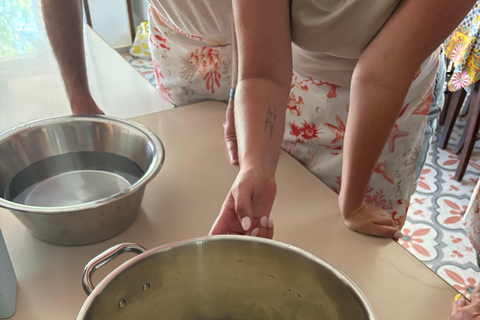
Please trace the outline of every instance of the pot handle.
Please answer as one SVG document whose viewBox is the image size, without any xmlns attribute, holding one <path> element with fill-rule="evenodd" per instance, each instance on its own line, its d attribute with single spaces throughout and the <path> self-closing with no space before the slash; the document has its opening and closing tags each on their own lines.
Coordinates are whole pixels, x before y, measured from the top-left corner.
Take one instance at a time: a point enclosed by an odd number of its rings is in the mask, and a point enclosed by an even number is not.
<svg viewBox="0 0 480 320">
<path fill-rule="evenodd" d="M 141 254 L 147 251 L 147 249 L 141 246 L 134 243 L 122 243 L 110 248 L 97 256 L 90 261 L 85 267 L 82 276 L 82 285 L 84 290 L 87 295 L 90 295 L 95 288 L 92 282 L 92 277 L 94 272 L 109 262 L 113 260 L 123 253 L 130 252 L 134 253 Z"/>
</svg>

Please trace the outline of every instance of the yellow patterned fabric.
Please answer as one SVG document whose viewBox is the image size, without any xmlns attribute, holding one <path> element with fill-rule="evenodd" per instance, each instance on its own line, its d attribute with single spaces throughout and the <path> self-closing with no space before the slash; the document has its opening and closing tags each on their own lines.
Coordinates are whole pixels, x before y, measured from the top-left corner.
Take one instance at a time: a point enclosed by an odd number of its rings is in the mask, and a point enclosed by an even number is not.
<svg viewBox="0 0 480 320">
<path fill-rule="evenodd" d="M 453 62 L 455 69 L 451 78 L 448 84 L 449 91 L 456 91 L 466 87 L 474 83 L 480 79 L 480 45 L 478 39 L 480 28 L 480 1 L 477 1 L 473 8 L 462 22 L 448 38 L 444 43 L 444 50 L 446 57 Z"/>
<path fill-rule="evenodd" d="M 143 22 L 137 27 L 136 36 L 132 45 L 129 52 L 132 56 L 141 58 L 150 59 L 150 51 L 148 45 L 149 33 L 148 22 Z"/>
</svg>

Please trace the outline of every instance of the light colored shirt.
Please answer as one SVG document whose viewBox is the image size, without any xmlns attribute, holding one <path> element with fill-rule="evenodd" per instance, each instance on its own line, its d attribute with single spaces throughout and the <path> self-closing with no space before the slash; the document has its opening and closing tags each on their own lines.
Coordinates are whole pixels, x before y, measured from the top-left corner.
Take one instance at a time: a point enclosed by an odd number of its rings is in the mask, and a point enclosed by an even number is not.
<svg viewBox="0 0 480 320">
<path fill-rule="evenodd" d="M 401 0 L 291 0 L 291 31 L 293 46 L 293 62 L 295 70 L 301 74 L 342 86 L 349 87 L 354 68 L 363 51 L 381 29 L 398 5 Z"/>
<path fill-rule="evenodd" d="M 160 16 L 169 21 L 177 32 L 186 34 L 198 39 L 219 38 L 230 38 L 231 34 L 232 8 L 232 4 L 230 0 L 147 0 L 150 4 L 157 12 Z"/>
</svg>

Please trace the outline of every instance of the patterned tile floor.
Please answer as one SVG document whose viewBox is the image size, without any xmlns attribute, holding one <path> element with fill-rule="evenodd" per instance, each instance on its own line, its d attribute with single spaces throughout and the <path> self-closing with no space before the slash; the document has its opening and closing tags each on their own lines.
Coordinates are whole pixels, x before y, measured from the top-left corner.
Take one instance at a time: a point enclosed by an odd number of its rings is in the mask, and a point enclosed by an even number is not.
<svg viewBox="0 0 480 320">
<path fill-rule="evenodd" d="M 480 281 L 480 269 L 476 262 L 476 255 L 464 229 L 463 216 L 480 175 L 480 144 L 476 145 L 464 178 L 460 183 L 452 179 L 458 163 L 458 157 L 450 152 L 459 139 L 465 124 L 464 120 L 459 120 L 455 128 L 446 150 L 440 149 L 434 141 L 429 151 L 416 191 L 412 196 L 406 223 L 403 229 L 404 237 L 398 241 L 403 246 L 440 276 L 463 294 L 469 294 Z"/>
<path fill-rule="evenodd" d="M 416 191 L 412 196 L 407 220 L 403 229 L 404 237 L 398 242 L 416 257 L 463 294 L 468 295 L 480 281 L 480 269 L 476 263 L 476 255 L 464 230 L 463 216 L 475 186 L 480 174 L 480 144 L 476 145 L 464 178 L 460 183 L 452 179 L 458 162 L 458 157 L 452 154 L 451 150 L 459 138 L 464 126 L 464 121 L 459 120 L 452 134 L 448 148 L 444 150 L 437 147 L 435 137 L 431 147 Z M 153 66 L 151 60 L 137 59 L 125 53 L 124 58 L 154 86 L 156 86 Z"/>
</svg>

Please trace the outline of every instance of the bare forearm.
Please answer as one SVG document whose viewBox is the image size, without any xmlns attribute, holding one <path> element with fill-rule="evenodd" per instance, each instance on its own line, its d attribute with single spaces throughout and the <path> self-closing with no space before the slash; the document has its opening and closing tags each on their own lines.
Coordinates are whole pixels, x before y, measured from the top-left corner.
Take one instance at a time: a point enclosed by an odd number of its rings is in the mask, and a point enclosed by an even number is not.
<svg viewBox="0 0 480 320">
<path fill-rule="evenodd" d="M 288 86 L 282 86 L 266 79 L 249 78 L 240 81 L 237 85 L 235 116 L 235 123 L 237 130 L 237 134 L 239 154 L 239 162 L 242 167 L 251 167 L 256 166 L 264 169 L 272 176 L 274 176 L 282 143 L 285 124 L 285 119 L 288 91 Z"/>
<path fill-rule="evenodd" d="M 238 63 L 237 54 L 238 56 L 237 47 L 237 39 L 236 35 L 235 24 L 232 16 L 232 27 L 231 25 L 232 31 L 232 46 L 231 44 L 232 52 L 232 62 L 231 67 L 232 65 L 232 71 L 231 88 L 235 90 L 237 85 L 238 71 Z"/>
<path fill-rule="evenodd" d="M 374 82 L 353 80 L 351 90 L 350 105 L 344 143 L 344 150 L 341 197 L 346 200 L 343 204 L 342 212 L 350 212 L 356 209 L 362 201 L 375 165 L 388 139 L 402 106 L 410 81 L 405 80 L 403 86 L 396 81 L 396 85 L 390 87 L 388 83 L 384 86 Z"/>
<path fill-rule="evenodd" d="M 426 0 L 422 1 L 406 0 L 401 2 L 386 24 L 363 53 L 356 67 L 352 81 L 348 122 L 346 130 L 342 177 L 342 187 L 339 204 L 343 213 L 348 212 L 349 206 L 358 206 L 363 197 L 374 167 L 385 145 L 399 113 L 408 90 L 419 67 L 458 24 L 473 5 L 474 0 L 464 0 L 453 3 L 447 0 Z"/>
<path fill-rule="evenodd" d="M 71 100 L 76 93 L 81 93 L 88 92 L 88 85 L 86 71 L 83 37 L 83 29 L 81 0 L 42 0 L 42 10 L 48 37 L 59 66 L 66 89 L 68 98 Z"/>
<path fill-rule="evenodd" d="M 289 1 L 267 0 L 258 1 L 254 0 L 233 1 L 234 15 L 238 54 L 238 82 L 236 87 L 235 106 L 235 125 L 237 133 L 239 161 L 242 168 L 256 167 L 264 170 L 273 178 L 281 148 L 285 124 L 285 117 L 287 102 L 291 81 L 292 64 L 289 19 Z"/>
</svg>

